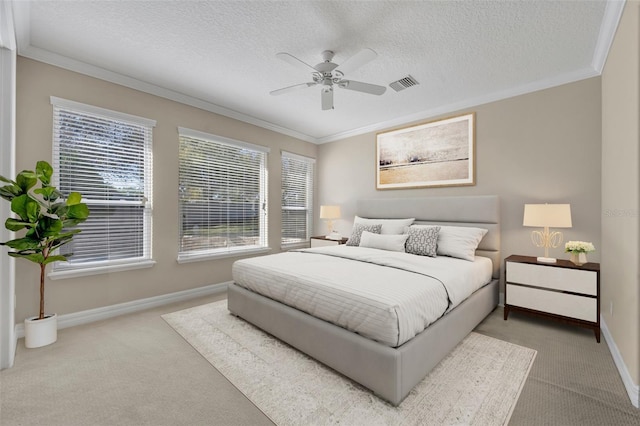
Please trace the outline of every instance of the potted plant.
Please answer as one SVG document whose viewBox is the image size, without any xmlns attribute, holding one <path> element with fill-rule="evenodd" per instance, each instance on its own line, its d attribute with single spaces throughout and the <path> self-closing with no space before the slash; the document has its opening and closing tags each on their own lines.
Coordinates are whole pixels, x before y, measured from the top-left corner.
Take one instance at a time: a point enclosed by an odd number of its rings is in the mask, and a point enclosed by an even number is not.
<svg viewBox="0 0 640 426">
<path fill-rule="evenodd" d="M 64 256 L 56 253 L 57 249 L 72 241 L 74 235 L 81 231 L 77 229 L 68 229 L 86 220 L 89 215 L 89 210 L 85 204 L 81 202 L 82 196 L 76 192 L 71 192 L 65 200 L 57 189 L 50 185 L 53 169 L 46 161 L 38 161 L 35 171 L 26 170 L 19 173 L 14 181 L 0 176 L 0 181 L 7 183 L 0 188 L 0 197 L 11 202 L 11 210 L 17 217 L 9 217 L 4 224 L 9 231 L 27 230 L 23 236 L 0 244 L 10 247 L 9 256 L 26 259 L 40 265 L 40 307 L 39 316 L 25 319 L 25 346 L 31 348 L 43 346 L 53 343 L 57 340 L 57 314 L 45 315 L 44 303 L 45 270 L 48 264 L 57 261 L 66 261 L 69 255 Z M 34 188 L 39 180 L 40 188 Z"/>
<path fill-rule="evenodd" d="M 578 266 L 580 266 L 587 263 L 587 253 L 595 251 L 595 247 L 591 242 L 575 241 L 568 241 L 565 245 L 565 252 L 571 253 L 570 260 L 573 263 Z"/>
</svg>

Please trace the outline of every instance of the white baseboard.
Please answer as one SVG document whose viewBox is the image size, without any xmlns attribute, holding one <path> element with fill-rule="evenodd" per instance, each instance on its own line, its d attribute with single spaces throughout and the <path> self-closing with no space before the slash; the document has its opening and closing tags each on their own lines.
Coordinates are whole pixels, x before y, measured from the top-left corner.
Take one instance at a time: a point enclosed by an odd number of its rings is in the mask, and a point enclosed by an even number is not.
<svg viewBox="0 0 640 426">
<path fill-rule="evenodd" d="M 607 344 L 627 392 L 633 406 L 640 409 L 640 386 L 634 382 L 611 334 L 607 327 L 602 314 L 600 320 L 602 334 Z"/>
<path fill-rule="evenodd" d="M 121 315 L 127 314 L 161 306 L 168 304 L 187 300 L 202 296 L 217 294 L 226 291 L 229 282 L 216 284 L 167 294 L 148 298 L 136 300 L 119 304 L 82 311 L 58 316 L 58 329 L 61 329 L 102 320 Z M 15 325 L 16 338 L 20 338 L 24 337 L 24 322 Z"/>
<path fill-rule="evenodd" d="M 58 317 L 58 328 L 61 329 L 111 318 L 117 316 L 140 311 L 168 304 L 187 300 L 202 296 L 217 294 L 226 291 L 229 282 L 206 286 L 133 301 L 69 314 L 63 314 Z M 640 386 L 634 383 L 603 317 L 601 315 L 601 331 L 610 351 L 632 404 L 635 408 L 640 408 Z M 24 322 L 16 325 L 15 330 L 17 339 L 24 337 Z M 504 304 L 504 294 L 500 293 L 500 306 Z"/>
</svg>

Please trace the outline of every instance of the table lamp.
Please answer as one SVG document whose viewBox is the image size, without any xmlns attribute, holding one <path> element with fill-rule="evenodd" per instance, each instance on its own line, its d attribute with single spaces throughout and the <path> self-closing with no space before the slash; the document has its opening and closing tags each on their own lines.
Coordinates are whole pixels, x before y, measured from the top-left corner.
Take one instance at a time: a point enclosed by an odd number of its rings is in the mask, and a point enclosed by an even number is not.
<svg viewBox="0 0 640 426">
<path fill-rule="evenodd" d="M 322 205 L 320 208 L 320 218 L 327 221 L 327 225 L 329 230 L 329 234 L 325 237 L 328 239 L 335 240 L 340 240 L 342 235 L 335 231 L 333 227 L 333 223 L 335 219 L 339 219 L 341 214 L 340 210 L 340 206 L 330 205 Z"/>
<path fill-rule="evenodd" d="M 556 263 L 556 258 L 549 258 L 549 247 L 556 248 L 562 243 L 563 237 L 562 233 L 557 231 L 551 233 L 548 228 L 568 228 L 572 227 L 570 204 L 525 204 L 524 209 L 523 226 L 532 227 L 542 227 L 544 231 L 533 231 L 531 235 L 531 239 L 534 245 L 538 247 L 544 247 L 544 257 L 537 257 L 537 262 L 548 263 Z"/>
</svg>

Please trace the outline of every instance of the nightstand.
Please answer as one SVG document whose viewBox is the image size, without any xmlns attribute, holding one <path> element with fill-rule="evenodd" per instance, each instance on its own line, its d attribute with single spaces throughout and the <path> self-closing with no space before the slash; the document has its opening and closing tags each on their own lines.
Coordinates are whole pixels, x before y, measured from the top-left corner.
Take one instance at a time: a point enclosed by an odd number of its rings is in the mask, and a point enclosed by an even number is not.
<svg viewBox="0 0 640 426">
<path fill-rule="evenodd" d="M 504 320 L 507 320 L 510 311 L 516 311 L 560 321 L 566 323 L 593 329 L 598 343 L 600 342 L 600 263 L 588 263 L 578 267 L 568 260 L 557 259 L 557 263 L 538 263 L 535 257 L 512 255 L 505 259 L 505 293 Z"/>
<path fill-rule="evenodd" d="M 318 247 L 344 244 L 347 242 L 348 238 L 343 238 L 340 240 L 333 240 L 329 239 L 324 236 L 315 236 L 310 238 L 310 244 L 311 248 Z"/>
</svg>

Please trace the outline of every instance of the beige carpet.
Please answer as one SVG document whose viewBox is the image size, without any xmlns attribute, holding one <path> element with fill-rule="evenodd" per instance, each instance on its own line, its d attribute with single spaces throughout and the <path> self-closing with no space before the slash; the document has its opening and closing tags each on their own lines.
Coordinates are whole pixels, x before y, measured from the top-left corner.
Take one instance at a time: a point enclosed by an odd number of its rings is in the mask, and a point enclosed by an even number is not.
<svg viewBox="0 0 640 426">
<path fill-rule="evenodd" d="M 507 423 L 535 357 L 536 351 L 473 332 L 419 384 L 398 407 L 394 407 L 378 398 L 366 389 L 242 320 L 230 315 L 226 308 L 226 300 L 163 315 L 163 318 L 201 354 L 263 412 L 278 425 L 318 425 L 345 424 L 350 425 L 451 424 L 501 425 Z"/>
</svg>

